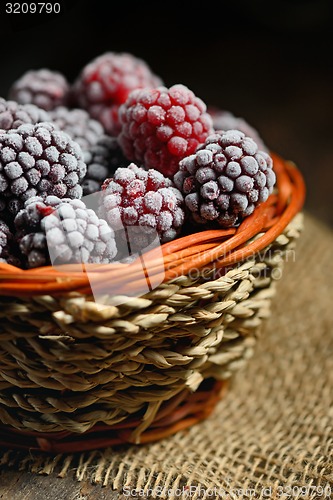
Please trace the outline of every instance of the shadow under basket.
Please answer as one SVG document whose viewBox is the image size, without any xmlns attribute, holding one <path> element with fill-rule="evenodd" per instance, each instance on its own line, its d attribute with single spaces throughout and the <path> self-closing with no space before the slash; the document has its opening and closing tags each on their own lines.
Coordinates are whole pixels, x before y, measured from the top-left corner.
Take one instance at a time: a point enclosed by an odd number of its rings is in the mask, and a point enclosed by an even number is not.
<svg viewBox="0 0 333 500">
<path fill-rule="evenodd" d="M 40 450 L 56 453 L 81 451 L 128 443 L 145 443 L 158 440 L 195 424 L 209 415 L 227 388 L 227 381 L 252 355 L 262 320 L 267 317 L 276 282 L 280 278 L 283 261 L 294 256 L 295 242 L 302 228 L 302 210 L 305 194 L 305 186 L 301 174 L 294 164 L 272 154 L 277 178 L 276 191 L 235 229 L 202 231 L 163 245 L 161 251 L 152 250 L 143 257 L 150 262 L 149 279 L 161 284 L 138 298 L 134 293 L 142 287 L 142 258 L 129 264 L 87 265 L 84 270 L 74 265 L 62 269 L 49 267 L 25 270 L 0 263 L 0 445 L 10 448 Z M 95 289 L 103 291 L 111 282 L 120 295 L 96 302 L 90 285 L 92 275 Z M 118 299 L 130 288 L 132 297 Z M 127 285 L 123 290 L 124 272 Z"/>
</svg>

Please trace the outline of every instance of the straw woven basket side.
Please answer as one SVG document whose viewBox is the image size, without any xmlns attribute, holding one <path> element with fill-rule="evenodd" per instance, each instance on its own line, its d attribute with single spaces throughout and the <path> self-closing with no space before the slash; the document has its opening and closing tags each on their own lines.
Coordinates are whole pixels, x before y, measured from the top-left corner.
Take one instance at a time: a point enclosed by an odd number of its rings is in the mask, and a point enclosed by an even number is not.
<svg viewBox="0 0 333 500">
<path fill-rule="evenodd" d="M 251 355 L 259 334 L 259 327 L 263 319 L 269 317 L 269 306 L 284 259 L 293 249 L 302 227 L 301 209 L 304 199 L 304 185 L 298 169 L 276 157 L 275 162 L 278 179 L 278 191 L 235 231 L 208 231 L 194 235 L 191 247 L 189 236 L 164 246 L 164 282 L 149 293 L 116 306 L 106 306 L 94 301 L 87 280 L 74 271 L 68 272 L 65 279 L 53 269 L 21 271 L 0 263 L 0 422 L 0 444 L 35 447 L 47 450 L 62 451 L 95 447 L 124 442 L 142 442 L 157 439 L 206 417 L 213 408 L 227 379 L 246 362 Z M 119 268 L 110 266 L 101 273 L 100 281 L 119 278 Z M 135 287 L 136 268 L 134 263 L 132 270 Z M 157 265 L 156 273 L 162 272 Z"/>
</svg>

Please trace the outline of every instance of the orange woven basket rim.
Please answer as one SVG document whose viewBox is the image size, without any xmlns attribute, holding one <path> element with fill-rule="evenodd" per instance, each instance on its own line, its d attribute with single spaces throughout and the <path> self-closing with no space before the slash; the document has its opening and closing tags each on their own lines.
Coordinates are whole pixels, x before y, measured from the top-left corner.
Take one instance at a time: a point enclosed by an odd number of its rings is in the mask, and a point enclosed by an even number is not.
<svg viewBox="0 0 333 500">
<path fill-rule="evenodd" d="M 262 250 L 276 239 L 298 212 L 302 209 L 305 199 L 305 184 L 301 173 L 292 162 L 286 161 L 276 154 L 271 153 L 277 178 L 277 190 L 236 228 L 205 230 L 174 240 L 144 254 L 145 261 L 149 260 L 149 274 L 161 283 L 168 282 L 180 276 L 188 274 L 191 269 L 216 268 L 220 269 L 238 263 Z M 22 297 L 20 296 L 57 295 L 75 291 L 85 294 L 91 294 L 90 277 L 92 272 L 94 277 L 94 291 L 99 285 L 101 289 L 108 283 L 112 282 L 113 286 L 119 285 L 117 292 L 121 295 L 124 276 L 124 264 L 119 263 L 82 265 L 76 264 L 55 267 L 49 266 L 25 270 L 0 262 L 0 295 Z M 134 291 L 142 286 L 142 260 L 138 258 L 130 264 L 126 264 L 127 290 L 129 289 L 128 278 L 131 277 L 130 290 Z"/>
</svg>

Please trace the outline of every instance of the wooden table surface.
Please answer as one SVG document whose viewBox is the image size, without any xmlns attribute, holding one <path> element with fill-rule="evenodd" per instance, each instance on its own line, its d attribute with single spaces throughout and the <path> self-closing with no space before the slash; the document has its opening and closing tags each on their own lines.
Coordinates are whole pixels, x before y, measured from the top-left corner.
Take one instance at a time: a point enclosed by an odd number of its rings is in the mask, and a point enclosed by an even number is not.
<svg viewBox="0 0 333 500">
<path fill-rule="evenodd" d="M 47 476 L 43 476 L 36 474 L 7 470 L 0 473 L 0 499 L 9 500 L 113 500 L 127 498 L 123 494 L 115 492 L 109 487 L 106 488 L 99 485 L 93 485 L 85 481 L 79 482 L 73 479 L 70 475 L 64 478 L 60 478 L 53 475 Z"/>
</svg>

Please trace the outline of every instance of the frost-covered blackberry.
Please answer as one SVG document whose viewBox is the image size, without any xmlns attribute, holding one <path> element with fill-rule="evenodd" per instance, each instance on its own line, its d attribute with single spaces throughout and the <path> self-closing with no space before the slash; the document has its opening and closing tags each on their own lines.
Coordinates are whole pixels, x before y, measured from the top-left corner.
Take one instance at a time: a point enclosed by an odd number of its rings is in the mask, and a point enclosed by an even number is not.
<svg viewBox="0 0 333 500">
<path fill-rule="evenodd" d="M 83 151 L 85 151 L 95 144 L 101 137 L 104 133 L 104 130 L 99 121 L 92 119 L 86 111 L 81 109 L 71 109 L 61 106 L 49 112 L 49 114 L 51 119 L 59 128 L 65 132 L 80 145 Z"/>
<path fill-rule="evenodd" d="M 4 221 L 0 219 L 0 263 L 7 263 L 19 267 L 20 265 L 20 261 L 16 254 L 17 253 L 15 250 L 14 236 L 8 225 Z"/>
<path fill-rule="evenodd" d="M 103 204 L 99 212 L 115 230 L 119 230 L 119 238 L 124 237 L 125 233 L 121 228 L 132 226 L 130 246 L 134 253 L 147 247 L 157 235 L 162 243 L 173 240 L 179 235 L 184 221 L 184 204 L 182 195 L 170 179 L 166 178 L 158 171 L 151 169 L 147 171 L 132 163 L 129 167 L 117 169 L 112 179 L 108 179 L 103 185 L 104 194 L 102 198 Z M 124 241 L 120 241 L 119 248 L 124 248 Z"/>
<path fill-rule="evenodd" d="M 209 109 L 211 115 L 213 120 L 213 126 L 216 131 L 240 130 L 242 132 L 247 136 L 252 138 L 256 143 L 260 150 L 267 151 L 267 148 L 259 134 L 259 132 L 253 127 L 244 119 L 240 117 L 237 117 L 231 113 L 223 110 Z"/>
<path fill-rule="evenodd" d="M 25 201 L 34 196 L 39 195 L 43 197 L 54 195 L 59 197 L 78 198 L 82 197 L 82 189 L 80 183 L 86 173 L 86 166 L 83 160 L 83 154 L 80 146 L 65 133 L 56 129 L 54 124 L 46 122 L 33 125 L 29 124 L 22 125 L 16 129 L 0 132 L 0 211 L 6 211 L 15 216 L 22 207 Z"/>
<path fill-rule="evenodd" d="M 84 67 L 75 84 L 74 91 L 78 104 L 82 107 L 88 110 L 90 114 L 101 122 L 107 132 L 112 135 L 117 135 L 120 131 L 118 119 L 118 109 L 121 104 L 125 102 L 130 92 L 135 89 L 140 88 L 152 88 L 161 84 L 161 80 L 153 73 L 144 61 L 135 57 L 132 54 L 108 52 L 96 58 Z"/>
<path fill-rule="evenodd" d="M 110 136 L 104 135 L 97 143 L 84 153 L 84 157 L 87 167 L 87 173 L 81 184 L 83 189 L 83 194 L 88 195 L 96 192 L 100 190 L 103 183 L 106 179 L 112 177 L 118 167 L 126 167 L 130 163 L 124 156 L 116 138 Z"/>
<path fill-rule="evenodd" d="M 174 177 L 175 184 L 183 194 L 185 198 L 185 204 L 194 221 L 201 224 L 216 221 L 223 227 L 228 227 L 236 225 L 245 217 L 253 213 L 255 207 L 266 200 L 272 191 L 276 179 L 271 158 L 266 152 L 258 150 L 257 144 L 238 129 L 225 132 L 218 132 L 209 136 L 202 147 L 194 154 L 187 157 L 181 161 L 179 170 Z"/>
<path fill-rule="evenodd" d="M 9 98 L 21 104 L 34 104 L 39 107 L 48 111 L 62 105 L 67 105 L 69 98 L 70 86 L 66 79 L 61 73 L 47 69 L 42 69 L 38 70 L 32 70 L 27 72 L 23 75 L 14 83 L 9 92 Z"/>
<path fill-rule="evenodd" d="M 44 110 L 32 104 L 21 105 L 14 101 L 8 101 L 0 97 L 0 130 L 8 130 L 16 128 L 25 123 L 34 124 L 41 122 L 50 120 L 49 114 Z"/>
<path fill-rule="evenodd" d="M 49 196 L 44 200 L 39 197 L 32 198 L 25 203 L 25 207 L 18 214 L 15 219 L 15 224 L 17 231 L 17 237 L 21 251 L 25 259 L 25 263 L 28 268 L 33 268 L 51 264 L 49 249 L 52 248 L 52 255 L 57 258 L 52 263 L 56 265 L 71 263 L 108 263 L 112 261 L 117 253 L 114 233 L 105 220 L 99 218 L 93 210 L 87 208 L 82 200 L 61 199 L 54 196 Z"/>
<path fill-rule="evenodd" d="M 5 222 L 0 219 L 0 262 L 4 262 L 7 258 L 10 251 L 9 246 L 11 238 L 12 240 L 12 235 L 10 230 L 8 226 Z"/>
</svg>

